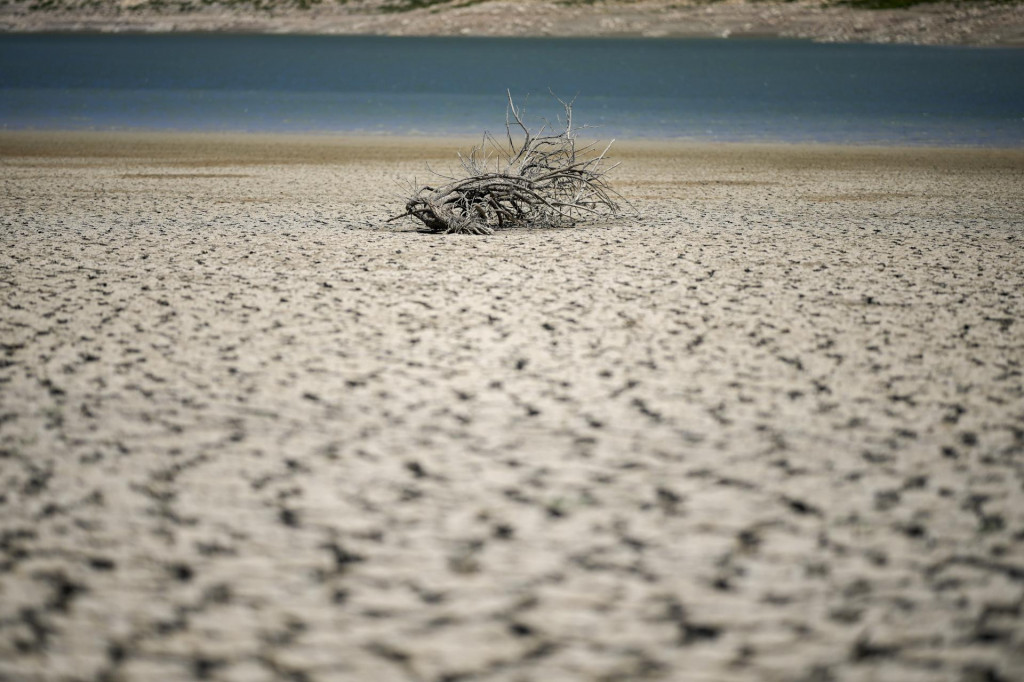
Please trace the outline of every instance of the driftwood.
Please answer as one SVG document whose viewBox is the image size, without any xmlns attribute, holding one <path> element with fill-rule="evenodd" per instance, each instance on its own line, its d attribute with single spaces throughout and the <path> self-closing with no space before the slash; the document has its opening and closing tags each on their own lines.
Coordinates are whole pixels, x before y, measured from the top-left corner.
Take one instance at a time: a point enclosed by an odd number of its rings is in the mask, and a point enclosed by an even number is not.
<svg viewBox="0 0 1024 682">
<path fill-rule="evenodd" d="M 425 186 L 407 199 L 404 212 L 390 220 L 412 217 L 421 221 L 428 232 L 448 234 L 490 234 L 498 227 L 554 227 L 571 226 L 582 220 L 618 214 L 620 210 L 616 194 L 605 181 L 605 175 L 616 166 L 606 166 L 606 158 L 611 142 L 598 153 L 597 143 L 577 146 L 577 129 L 573 128 L 572 103 L 558 100 L 565 110 L 564 128 L 556 132 L 546 124 L 533 133 L 524 122 L 522 108 L 517 108 L 509 92 L 506 119 L 506 140 L 500 142 L 486 132 L 482 143 L 465 156 L 458 154 L 466 177 L 454 179 L 442 186 Z"/>
</svg>

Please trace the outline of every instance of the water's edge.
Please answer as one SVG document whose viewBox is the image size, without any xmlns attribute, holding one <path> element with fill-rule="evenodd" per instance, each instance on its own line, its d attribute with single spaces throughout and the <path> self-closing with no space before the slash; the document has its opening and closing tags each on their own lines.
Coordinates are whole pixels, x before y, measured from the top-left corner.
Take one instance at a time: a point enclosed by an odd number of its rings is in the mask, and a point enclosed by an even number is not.
<svg viewBox="0 0 1024 682">
<path fill-rule="evenodd" d="M 544 118 L 556 125 L 561 109 L 548 91 L 575 98 L 575 119 L 598 127 L 603 137 L 759 142 L 1008 147 L 1024 146 L 1024 51 L 855 45 L 820 45 L 799 41 L 771 40 L 726 41 L 704 40 L 397 38 L 185 34 L 154 36 L 70 35 L 0 36 L 0 67 L 0 120 L 0 128 L 16 129 L 202 130 L 226 132 L 298 132 L 423 135 L 462 135 L 504 130 L 506 88 L 527 105 L 528 117 L 537 126 Z"/>
</svg>

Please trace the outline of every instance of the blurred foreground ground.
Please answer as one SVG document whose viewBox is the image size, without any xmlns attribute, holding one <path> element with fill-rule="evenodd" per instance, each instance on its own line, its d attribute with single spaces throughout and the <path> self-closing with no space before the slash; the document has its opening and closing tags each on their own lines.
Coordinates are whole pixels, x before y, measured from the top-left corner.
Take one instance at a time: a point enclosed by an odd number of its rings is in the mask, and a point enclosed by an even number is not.
<svg viewBox="0 0 1024 682">
<path fill-rule="evenodd" d="M 615 182 L 643 217 L 558 231 L 507 231 L 487 238 L 430 236 L 385 219 L 401 210 L 396 180 L 444 167 L 462 141 L 424 140 L 2 133 L 0 157 L 0 680 L 596 681 L 601 680 L 1009 681 L 1024 678 L 1024 503 L 1024 332 L 1024 151 L 662 145 L 622 146 Z"/>
</svg>

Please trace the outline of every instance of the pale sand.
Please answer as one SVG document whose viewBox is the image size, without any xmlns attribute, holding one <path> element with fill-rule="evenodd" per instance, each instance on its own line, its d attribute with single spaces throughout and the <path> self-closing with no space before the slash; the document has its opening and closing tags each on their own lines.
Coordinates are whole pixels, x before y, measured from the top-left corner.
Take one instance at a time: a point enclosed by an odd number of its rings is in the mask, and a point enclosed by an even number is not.
<svg viewBox="0 0 1024 682">
<path fill-rule="evenodd" d="M 566 230 L 510 231 L 483 238 L 421 235 L 412 223 L 383 222 L 402 207 L 394 181 L 446 166 L 458 141 L 420 140 L 1 133 L 0 286 L 0 680 L 337 680 L 341 681 L 812 680 L 1024 680 L 1024 377 L 1024 151 L 718 146 L 657 143 L 620 145 L 616 182 L 644 217 Z"/>
</svg>

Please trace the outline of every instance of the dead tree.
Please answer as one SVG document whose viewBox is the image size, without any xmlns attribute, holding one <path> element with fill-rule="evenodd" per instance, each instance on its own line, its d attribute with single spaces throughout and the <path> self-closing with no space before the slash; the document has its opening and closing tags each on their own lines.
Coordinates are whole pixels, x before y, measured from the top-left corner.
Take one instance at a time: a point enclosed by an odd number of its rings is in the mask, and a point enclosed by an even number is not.
<svg viewBox="0 0 1024 682">
<path fill-rule="evenodd" d="M 546 124 L 533 133 L 524 122 L 522 109 L 516 107 L 509 92 L 506 119 L 506 140 L 500 142 L 487 132 L 479 146 L 473 148 L 468 156 L 458 155 L 466 176 L 437 187 L 425 186 L 407 199 L 404 212 L 390 220 L 411 216 L 421 221 L 426 231 L 447 234 L 492 234 L 495 228 L 572 226 L 582 220 L 619 214 L 618 195 L 606 184 L 605 175 L 616 166 L 606 166 L 606 156 L 611 142 L 598 153 L 597 142 L 577 147 L 577 129 L 573 128 L 572 103 L 557 99 L 564 109 L 564 128 L 557 131 Z"/>
</svg>

